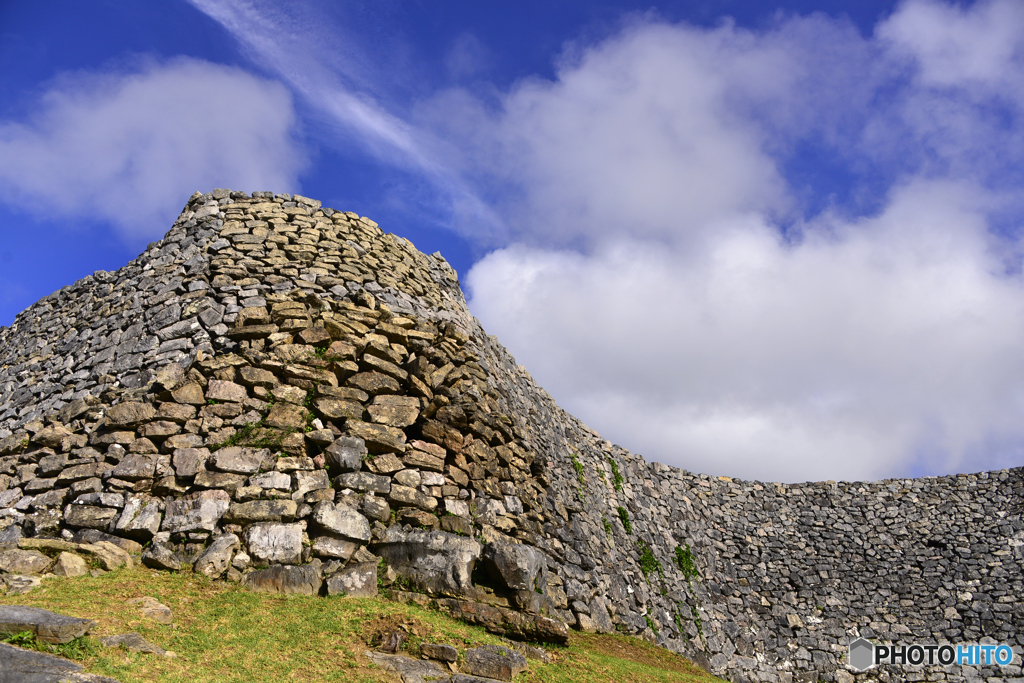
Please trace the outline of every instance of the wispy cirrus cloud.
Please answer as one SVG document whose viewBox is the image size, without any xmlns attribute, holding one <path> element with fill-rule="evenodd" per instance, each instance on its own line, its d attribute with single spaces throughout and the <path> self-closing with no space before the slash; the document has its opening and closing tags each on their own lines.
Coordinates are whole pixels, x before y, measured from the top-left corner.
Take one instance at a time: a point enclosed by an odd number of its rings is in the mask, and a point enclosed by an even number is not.
<svg viewBox="0 0 1024 683">
<path fill-rule="evenodd" d="M 224 0 L 190 0 L 191 4 L 217 22 L 236 40 L 253 62 L 283 80 L 314 111 L 318 112 L 329 130 L 333 130 L 335 140 L 327 142 L 345 150 L 362 149 L 383 163 L 417 175 L 430 182 L 433 196 L 421 196 L 420 200 L 432 209 L 439 205 L 446 214 L 463 216 L 476 234 L 501 232 L 502 221 L 487 202 L 482 200 L 471 184 L 447 163 L 452 141 L 439 138 L 396 111 L 395 101 L 380 97 L 394 82 L 375 66 L 357 32 L 335 24 L 320 24 L 323 7 L 310 3 L 282 8 L 279 4 L 254 0 L 231 2 Z"/>
</svg>

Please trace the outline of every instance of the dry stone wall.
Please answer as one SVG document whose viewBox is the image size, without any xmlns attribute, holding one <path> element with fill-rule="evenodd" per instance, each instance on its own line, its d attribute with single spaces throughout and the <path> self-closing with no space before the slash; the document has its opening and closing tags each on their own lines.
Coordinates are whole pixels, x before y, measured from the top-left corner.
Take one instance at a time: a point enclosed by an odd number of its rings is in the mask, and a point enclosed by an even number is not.
<svg viewBox="0 0 1024 683">
<path fill-rule="evenodd" d="M 844 664 L 847 643 L 860 636 L 887 642 L 1003 642 L 1023 646 L 1024 485 L 1021 469 L 948 477 L 861 483 L 770 484 L 693 474 L 646 460 L 606 441 L 560 408 L 467 310 L 455 273 L 439 255 L 428 256 L 368 220 L 299 196 L 217 191 L 193 196 L 166 237 L 116 273 L 98 272 L 37 302 L 0 333 L 0 543 L 31 550 L 48 537 L 81 544 L 112 542 L 131 552 L 145 543 L 144 563 L 172 570 L 186 567 L 262 590 L 359 595 L 386 584 L 398 598 L 433 603 L 459 617 L 516 637 L 559 642 L 573 629 L 635 633 L 688 656 L 731 681 L 1001 680 L 1021 677 L 1019 657 L 1013 667 L 917 667 L 854 672 Z"/>
</svg>

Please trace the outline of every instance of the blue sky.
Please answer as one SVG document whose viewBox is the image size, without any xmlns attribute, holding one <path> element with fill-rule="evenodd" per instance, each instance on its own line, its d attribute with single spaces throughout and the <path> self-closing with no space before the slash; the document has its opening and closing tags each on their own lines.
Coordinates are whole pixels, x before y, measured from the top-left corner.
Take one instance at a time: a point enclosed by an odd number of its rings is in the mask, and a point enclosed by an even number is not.
<svg viewBox="0 0 1024 683">
<path fill-rule="evenodd" d="M 300 193 L 369 217 L 428 252 L 440 251 L 459 271 L 472 311 L 560 403 L 610 440 L 653 459 L 696 471 L 772 480 L 861 479 L 976 471 L 1024 464 L 1024 277 L 1021 270 L 1024 160 L 1024 6 L 1018 0 L 869 2 L 392 2 L 111 2 L 0 2 L 0 325 L 37 299 L 97 269 L 116 269 L 163 235 L 192 191 L 218 187 Z"/>
</svg>

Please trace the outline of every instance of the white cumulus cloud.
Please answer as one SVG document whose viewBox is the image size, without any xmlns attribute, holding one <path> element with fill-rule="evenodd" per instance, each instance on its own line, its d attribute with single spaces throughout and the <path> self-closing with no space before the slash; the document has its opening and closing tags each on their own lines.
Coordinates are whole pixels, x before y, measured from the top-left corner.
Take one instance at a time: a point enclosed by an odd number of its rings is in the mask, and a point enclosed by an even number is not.
<svg viewBox="0 0 1024 683">
<path fill-rule="evenodd" d="M 24 209 L 53 217 L 53 213 L 111 221 L 132 242 L 160 237 L 192 191 L 224 187 L 248 191 L 288 187 L 297 189 L 297 174 L 306 162 L 293 137 L 296 123 L 290 93 L 279 84 L 237 69 L 187 57 L 164 62 L 148 61 L 129 71 L 65 74 L 47 89 L 24 121 L 0 121 L 0 196 Z"/>
<path fill-rule="evenodd" d="M 504 203 L 510 241 L 474 265 L 467 278 L 473 310 L 560 403 L 607 437 L 652 459 L 694 470 L 768 480 L 861 479 L 1018 466 L 1024 449 L 1024 364 L 1018 351 L 1024 328 L 1024 280 L 1019 273 L 1021 204 L 1008 190 L 1024 148 L 1021 108 L 1015 96 L 1023 32 L 1004 29 L 1020 15 L 1012 2 L 985 2 L 966 7 L 920 0 L 905 3 L 868 38 L 825 16 L 785 18 L 769 30 L 745 31 L 728 24 L 710 30 L 643 19 L 598 45 L 579 46 L 562 62 L 555 81 L 527 80 L 508 92 L 496 110 L 461 92 L 446 92 L 421 111 L 436 124 L 475 122 L 474 148 L 460 162 L 491 180 L 515 186 Z M 807 150 L 829 162 L 810 185 L 832 181 L 826 174 L 842 173 L 850 193 L 811 210 L 792 170 Z M 997 45 L 984 46 L 988 26 Z"/>
</svg>

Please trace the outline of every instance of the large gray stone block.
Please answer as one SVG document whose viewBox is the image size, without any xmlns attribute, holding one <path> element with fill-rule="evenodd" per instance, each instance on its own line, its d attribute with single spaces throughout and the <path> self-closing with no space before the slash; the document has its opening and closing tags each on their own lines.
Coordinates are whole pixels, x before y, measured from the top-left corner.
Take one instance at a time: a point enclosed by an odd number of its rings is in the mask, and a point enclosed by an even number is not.
<svg viewBox="0 0 1024 683">
<path fill-rule="evenodd" d="M 328 500 L 317 504 L 313 511 L 312 519 L 314 523 L 323 529 L 333 534 L 356 541 L 365 542 L 370 539 L 370 526 L 366 518 L 357 511 L 346 506 L 333 503 Z"/>
<path fill-rule="evenodd" d="M 498 541 L 487 544 L 484 549 L 483 557 L 486 567 L 493 577 L 499 580 L 510 590 L 521 591 L 543 590 L 546 586 L 547 561 L 545 555 L 537 549 L 527 545 Z"/>
<path fill-rule="evenodd" d="M 35 550 L 9 549 L 0 551 L 0 571 L 13 574 L 35 575 L 43 573 L 52 563 L 51 559 L 42 553 Z"/>
<path fill-rule="evenodd" d="M 159 501 L 139 493 L 125 500 L 124 508 L 115 525 L 115 532 L 145 541 L 151 539 L 159 530 L 162 517 Z"/>
<path fill-rule="evenodd" d="M 119 683 L 114 679 L 96 675 L 80 673 L 82 669 L 81 665 L 63 658 L 6 644 L 0 642 L 0 683 Z"/>
<path fill-rule="evenodd" d="M 308 565 L 300 566 L 292 566 L 276 565 L 268 568 L 251 572 L 245 575 L 243 579 L 243 585 L 248 589 L 253 591 L 285 594 L 318 595 L 323 582 L 314 567 Z"/>
<path fill-rule="evenodd" d="M 34 633 L 38 639 L 44 642 L 57 644 L 66 643 L 85 634 L 97 624 L 94 620 L 63 615 L 41 608 L 17 605 L 0 605 L 0 635 L 8 635 L 28 631 Z"/>
<path fill-rule="evenodd" d="M 416 531 L 406 532 L 397 525 L 387 529 L 383 541 L 374 545 L 374 551 L 380 556 L 400 575 L 406 577 L 429 592 L 460 597 L 473 591 L 471 578 L 473 569 L 481 554 L 481 544 L 474 540 L 440 531 Z"/>
<path fill-rule="evenodd" d="M 494 645 L 487 645 L 482 647 L 466 650 L 464 654 L 465 664 L 463 669 L 471 674 L 501 681 L 511 681 L 514 676 L 526 670 L 528 665 L 526 657 L 518 652 L 502 646 Z"/>
<path fill-rule="evenodd" d="M 329 577 L 327 581 L 327 591 L 329 595 L 343 595 L 351 597 L 371 597 L 377 595 L 377 563 L 370 562 L 351 565 Z"/>
<path fill-rule="evenodd" d="M 240 544 L 238 537 L 234 534 L 225 534 L 214 541 L 196 560 L 194 564 L 194 571 L 213 579 L 222 575 L 229 565 L 233 554 Z"/>
<path fill-rule="evenodd" d="M 256 565 L 271 563 L 297 564 L 301 561 L 302 547 L 302 525 L 297 524 L 257 523 L 247 528 L 243 534 L 248 552 Z"/>
<path fill-rule="evenodd" d="M 162 531 L 178 532 L 185 531 L 214 531 L 218 522 L 227 511 L 230 504 L 230 497 L 228 493 L 222 490 L 205 490 L 168 502 L 166 508 L 164 519 L 161 527 Z"/>
<path fill-rule="evenodd" d="M 361 468 L 363 461 L 369 452 L 363 440 L 357 437 L 343 436 L 334 441 L 325 451 L 327 465 L 332 474 L 357 471 Z"/>
</svg>

